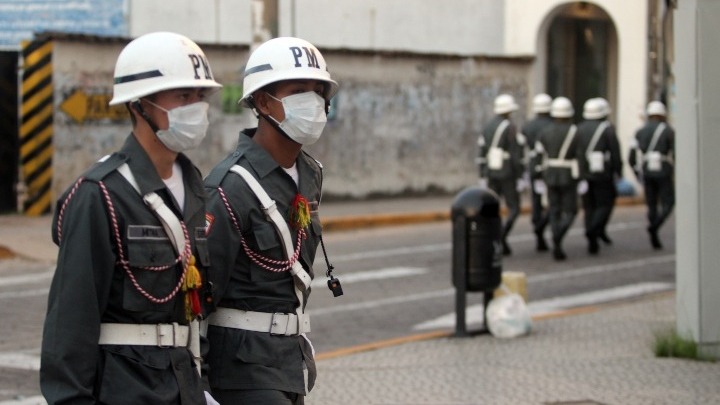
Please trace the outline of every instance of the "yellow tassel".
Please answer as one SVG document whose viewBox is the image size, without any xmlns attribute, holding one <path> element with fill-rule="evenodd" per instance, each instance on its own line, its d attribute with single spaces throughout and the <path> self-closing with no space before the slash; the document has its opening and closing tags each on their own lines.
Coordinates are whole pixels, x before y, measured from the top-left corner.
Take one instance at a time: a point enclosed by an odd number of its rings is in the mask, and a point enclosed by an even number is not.
<svg viewBox="0 0 720 405">
<path fill-rule="evenodd" d="M 200 273 L 195 264 L 196 260 L 193 254 L 189 259 L 188 267 L 186 276 L 183 285 L 183 292 L 191 289 L 199 289 L 202 285 L 202 281 Z"/>
<path fill-rule="evenodd" d="M 195 258 L 192 254 L 188 260 L 188 267 L 185 279 L 183 283 L 182 289 L 185 293 L 185 307 L 186 319 L 189 321 L 193 319 L 200 314 L 202 310 L 200 304 L 198 290 L 202 285 L 201 275 L 195 264 Z"/>
</svg>

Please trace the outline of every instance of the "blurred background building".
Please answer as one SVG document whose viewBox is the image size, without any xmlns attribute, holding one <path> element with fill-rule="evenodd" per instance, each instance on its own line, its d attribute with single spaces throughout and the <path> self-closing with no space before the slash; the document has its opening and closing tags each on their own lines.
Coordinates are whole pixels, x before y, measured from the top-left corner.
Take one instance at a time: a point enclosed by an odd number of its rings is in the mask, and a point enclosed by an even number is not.
<svg viewBox="0 0 720 405">
<path fill-rule="evenodd" d="M 358 198 L 456 191 L 476 181 L 475 144 L 482 126 L 492 115 L 492 101 L 500 92 L 513 94 L 522 107 L 513 117 L 519 125 L 528 117 L 531 98 L 539 91 L 572 99 L 579 120 L 584 100 L 599 96 L 609 99 L 625 155 L 634 131 L 642 124 L 644 107 L 651 99 L 663 99 L 673 112 L 672 31 L 673 0 L 608 0 L 586 1 L 538 0 L 219 0 L 0 0 L 0 88 L 3 94 L 0 110 L 0 211 L 22 211 L 32 215 L 51 211 L 55 199 L 88 165 L 119 146 L 130 128 L 124 108 L 108 108 L 115 58 L 127 41 L 149 31 L 168 30 L 184 34 L 202 45 L 208 55 L 217 80 L 225 85 L 222 94 L 213 101 L 210 133 L 201 148 L 190 154 L 204 174 L 234 146 L 240 128 L 253 125 L 254 116 L 235 105 L 241 93 L 243 65 L 252 47 L 274 36 L 297 36 L 311 41 L 322 51 L 341 90 L 333 101 L 331 120 L 322 139 L 308 150 L 325 165 L 325 198 Z"/>
</svg>

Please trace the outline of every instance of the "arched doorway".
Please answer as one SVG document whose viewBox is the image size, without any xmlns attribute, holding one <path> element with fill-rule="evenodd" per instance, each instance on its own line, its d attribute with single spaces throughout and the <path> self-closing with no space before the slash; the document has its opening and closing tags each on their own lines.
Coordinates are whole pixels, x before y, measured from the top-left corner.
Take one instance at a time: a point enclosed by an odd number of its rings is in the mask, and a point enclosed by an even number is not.
<svg viewBox="0 0 720 405">
<path fill-rule="evenodd" d="M 588 2 L 573 2 L 559 7 L 549 15 L 539 39 L 542 45 L 538 49 L 544 49 L 544 78 L 546 91 L 553 97 L 564 96 L 571 99 L 576 111 L 575 119 L 580 120 L 582 116 L 582 106 L 587 99 L 600 96 L 609 100 L 611 106 L 616 105 L 615 100 L 617 93 L 617 35 L 615 27 L 609 15 L 601 8 Z"/>
</svg>

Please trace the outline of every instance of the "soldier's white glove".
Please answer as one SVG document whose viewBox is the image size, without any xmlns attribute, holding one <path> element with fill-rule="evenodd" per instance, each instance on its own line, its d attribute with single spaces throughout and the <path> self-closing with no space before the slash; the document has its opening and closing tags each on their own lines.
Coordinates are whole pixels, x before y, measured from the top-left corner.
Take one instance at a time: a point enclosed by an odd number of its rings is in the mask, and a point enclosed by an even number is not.
<svg viewBox="0 0 720 405">
<path fill-rule="evenodd" d="M 536 194 L 544 194 L 546 191 L 546 186 L 543 180 L 544 179 L 537 179 L 533 180 L 533 190 L 534 190 Z"/>
<path fill-rule="evenodd" d="M 487 179 L 485 178 L 480 178 L 479 181 L 479 187 L 482 188 L 487 188 Z"/>
<path fill-rule="evenodd" d="M 527 189 L 528 185 L 527 181 L 525 179 L 521 178 L 516 180 L 516 189 L 518 192 L 522 192 Z"/>
<path fill-rule="evenodd" d="M 207 405 L 220 405 L 220 403 L 215 400 L 211 395 L 211 394 L 206 391 L 204 391 L 204 393 Z"/>
<path fill-rule="evenodd" d="M 577 186 L 577 190 L 578 194 L 583 195 L 588 192 L 588 184 L 586 180 L 581 180 L 578 184 Z"/>
</svg>

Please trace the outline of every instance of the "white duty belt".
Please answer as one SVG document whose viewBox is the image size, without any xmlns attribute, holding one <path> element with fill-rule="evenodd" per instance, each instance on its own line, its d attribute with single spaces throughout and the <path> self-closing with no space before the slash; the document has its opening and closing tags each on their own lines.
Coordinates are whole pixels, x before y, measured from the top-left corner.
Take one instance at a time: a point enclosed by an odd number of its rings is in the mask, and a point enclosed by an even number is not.
<svg viewBox="0 0 720 405">
<path fill-rule="evenodd" d="M 239 310 L 230 308 L 220 307 L 208 317 L 208 323 L 212 325 L 230 328 L 269 333 L 273 335 L 281 335 L 290 336 L 310 332 L 310 319 L 309 315 L 304 313 L 296 314 L 272 313 Z"/>
<path fill-rule="evenodd" d="M 132 324 L 110 323 L 101 323 L 100 334 L 98 344 L 103 345 L 133 345 L 146 346 L 169 347 L 187 347 L 190 339 L 190 327 L 176 323 L 168 324 Z"/>
</svg>

